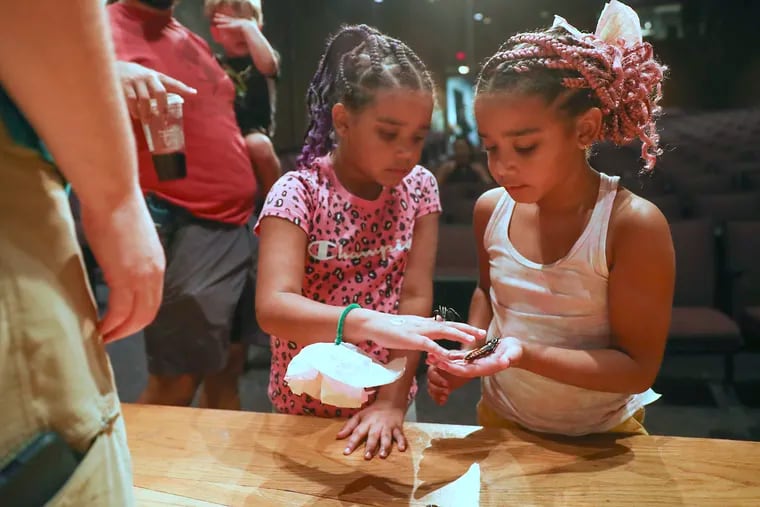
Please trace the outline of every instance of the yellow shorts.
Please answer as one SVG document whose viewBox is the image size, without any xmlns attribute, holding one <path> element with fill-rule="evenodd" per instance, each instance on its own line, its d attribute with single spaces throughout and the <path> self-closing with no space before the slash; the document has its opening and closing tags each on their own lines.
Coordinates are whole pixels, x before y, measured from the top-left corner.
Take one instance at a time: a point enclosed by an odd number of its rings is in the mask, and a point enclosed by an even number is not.
<svg viewBox="0 0 760 507">
<path fill-rule="evenodd" d="M 477 403 L 477 412 L 478 424 L 484 427 L 492 427 L 510 429 L 519 429 L 525 431 L 531 431 L 521 426 L 515 422 L 504 418 L 495 412 L 495 410 L 481 400 Z M 642 407 L 632 416 L 618 425 L 604 433 L 624 434 L 633 435 L 648 435 L 648 433 L 643 425 L 646 410 Z"/>
</svg>

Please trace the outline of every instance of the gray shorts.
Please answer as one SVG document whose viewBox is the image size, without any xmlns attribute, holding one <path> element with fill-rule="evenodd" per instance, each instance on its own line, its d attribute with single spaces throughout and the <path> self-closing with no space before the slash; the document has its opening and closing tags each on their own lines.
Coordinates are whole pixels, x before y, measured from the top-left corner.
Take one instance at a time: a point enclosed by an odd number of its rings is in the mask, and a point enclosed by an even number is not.
<svg viewBox="0 0 760 507">
<path fill-rule="evenodd" d="M 255 317 L 254 304 L 258 241 L 249 226 L 234 226 L 192 218 L 180 211 L 178 217 L 170 207 L 168 215 L 157 214 L 157 201 L 149 202 L 167 258 L 163 300 L 156 319 L 144 331 L 149 373 L 168 377 L 183 374 L 207 374 L 217 372 L 226 366 L 230 342 L 256 343 L 262 339 Z"/>
</svg>

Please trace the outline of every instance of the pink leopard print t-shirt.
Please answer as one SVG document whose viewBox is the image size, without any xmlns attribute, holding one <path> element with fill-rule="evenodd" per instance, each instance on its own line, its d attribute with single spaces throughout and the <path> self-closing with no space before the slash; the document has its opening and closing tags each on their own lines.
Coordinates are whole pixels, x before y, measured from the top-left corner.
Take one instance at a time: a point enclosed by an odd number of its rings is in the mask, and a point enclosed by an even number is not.
<svg viewBox="0 0 760 507">
<path fill-rule="evenodd" d="M 436 179 L 427 169 L 417 165 L 395 188 L 384 188 L 377 200 L 369 201 L 349 193 L 336 178 L 329 156 L 315 160 L 311 166 L 287 173 L 273 186 L 259 215 L 259 221 L 266 217 L 280 217 L 302 228 L 308 238 L 302 293 L 305 297 L 326 304 L 343 307 L 356 302 L 365 308 L 393 314 L 398 313 L 399 299 L 416 218 L 441 211 Z M 283 380 L 288 364 L 302 347 L 287 337 L 271 336 L 272 357 L 268 395 L 278 412 L 329 417 L 349 417 L 359 410 L 324 404 L 307 395 L 294 395 Z M 382 363 L 388 363 L 389 351 L 370 341 L 358 345 Z M 417 387 L 413 385 L 409 396 L 414 396 Z M 367 404 L 373 403 L 375 397 L 371 396 Z"/>
</svg>

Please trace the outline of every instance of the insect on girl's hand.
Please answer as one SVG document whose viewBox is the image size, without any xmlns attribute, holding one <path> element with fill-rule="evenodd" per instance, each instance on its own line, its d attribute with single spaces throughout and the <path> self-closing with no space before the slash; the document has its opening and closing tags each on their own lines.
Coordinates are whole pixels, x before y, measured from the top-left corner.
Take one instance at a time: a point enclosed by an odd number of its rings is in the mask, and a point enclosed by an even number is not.
<svg viewBox="0 0 760 507">
<path fill-rule="evenodd" d="M 459 377 L 473 378 L 492 375 L 507 368 L 517 366 L 523 355 L 523 345 L 519 340 L 513 337 L 505 337 L 500 340 L 495 350 L 490 354 L 468 362 L 463 358 L 471 351 L 461 351 L 451 352 L 448 359 L 435 356 L 428 356 L 427 361 L 429 365 Z"/>
</svg>

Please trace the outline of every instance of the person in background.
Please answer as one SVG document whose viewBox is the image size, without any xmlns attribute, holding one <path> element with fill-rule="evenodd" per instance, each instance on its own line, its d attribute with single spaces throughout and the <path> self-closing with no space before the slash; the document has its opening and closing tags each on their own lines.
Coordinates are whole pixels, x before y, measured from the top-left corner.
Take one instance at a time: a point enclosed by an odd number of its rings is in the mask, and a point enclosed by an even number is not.
<svg viewBox="0 0 760 507">
<path fill-rule="evenodd" d="M 279 76 L 279 58 L 263 33 L 264 20 L 261 0 L 204 0 L 205 15 L 210 19 L 212 37 L 224 49 L 224 54 L 218 58 L 222 66 L 235 85 L 236 90 L 235 109 L 237 121 L 244 138 L 259 185 L 259 193 L 261 202 L 281 173 L 280 163 L 271 140 L 275 131 L 276 83 Z"/>
<path fill-rule="evenodd" d="M 261 0 L 204 0 L 204 10 L 211 23 L 211 33 L 214 40 L 223 48 L 224 54 L 218 57 L 220 63 L 236 87 L 235 110 L 237 122 L 243 135 L 258 183 L 256 208 L 261 209 L 265 197 L 282 172 L 280 163 L 271 140 L 275 131 L 276 85 L 279 75 L 279 57 L 262 32 L 264 21 Z M 246 355 L 249 366 L 269 366 L 269 336 L 260 331 L 249 337 L 244 346 L 255 345 Z"/>
<path fill-rule="evenodd" d="M 440 187 L 449 186 L 454 186 L 460 183 L 479 183 L 485 185 L 493 185 L 493 181 L 486 167 L 475 159 L 474 150 L 472 146 L 466 137 L 458 137 L 453 144 L 453 157 L 439 166 L 435 172 L 436 177 Z"/>
<path fill-rule="evenodd" d="M 257 185 L 245 142 L 236 121 L 234 108 L 235 88 L 204 40 L 179 23 L 173 16 L 174 0 L 122 0 L 106 7 L 119 62 L 117 68 L 132 116 L 140 170 L 140 183 L 160 232 L 167 259 L 164 297 L 157 317 L 144 332 L 149 374 L 148 384 L 138 401 L 145 404 L 190 405 L 202 384 L 200 404 L 212 408 L 238 409 L 240 405 L 238 383 L 245 362 L 244 343 L 257 329 L 253 307 L 254 296 L 256 243 L 248 224 L 254 212 L 254 200 Z M 165 181 L 159 180 L 139 120 L 151 118 L 150 99 L 156 99 L 158 114 L 166 112 L 167 91 L 184 95 L 183 122 L 185 144 L 186 178 Z"/>
</svg>

